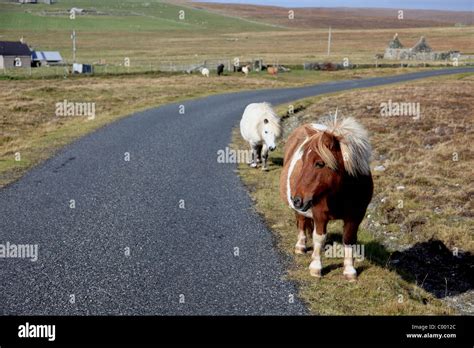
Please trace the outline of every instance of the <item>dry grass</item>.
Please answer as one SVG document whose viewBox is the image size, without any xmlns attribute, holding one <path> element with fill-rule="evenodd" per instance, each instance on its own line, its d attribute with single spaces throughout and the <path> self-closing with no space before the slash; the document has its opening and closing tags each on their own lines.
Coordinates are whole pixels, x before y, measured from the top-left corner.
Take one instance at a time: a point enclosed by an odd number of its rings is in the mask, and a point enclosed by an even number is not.
<svg viewBox="0 0 474 348">
<path fill-rule="evenodd" d="M 173 31 L 158 34 L 152 31 L 134 32 L 110 32 L 106 36 L 101 32 L 81 32 L 78 53 L 78 61 L 86 63 L 103 62 L 116 65 L 123 64 L 124 58 L 129 56 L 132 66 L 158 67 L 159 63 L 171 61 L 178 63 L 182 61 L 198 63 L 208 59 L 232 59 L 237 56 L 243 61 L 261 57 L 268 64 L 302 64 L 308 61 L 324 61 L 341 62 L 344 57 L 355 63 L 374 63 L 374 53 L 382 53 L 395 33 L 394 29 L 333 29 L 331 55 L 327 57 L 327 29 L 283 30 L 264 32 L 214 33 L 207 35 L 200 33 Z M 474 34 L 474 27 L 466 27 L 397 29 L 400 39 L 405 46 L 410 47 L 423 35 L 435 51 L 458 50 L 466 54 L 474 54 L 474 44 L 472 38 Z M 18 37 L 24 36 L 27 42 L 43 50 L 59 50 L 65 59 L 72 61 L 70 31 L 49 31 L 46 36 L 44 32 L 9 30 L 2 30 L 2 40 L 18 40 Z M 394 61 L 383 61 L 389 63 Z"/>
<path fill-rule="evenodd" d="M 285 138 L 296 125 L 312 121 L 338 108 L 340 113 L 358 118 L 370 130 L 374 152 L 372 167 L 383 164 L 388 168 L 383 172 L 374 172 L 375 194 L 366 219 L 359 230 L 359 243 L 365 245 L 365 260 L 355 264 L 360 274 L 357 284 L 347 283 L 342 276 L 342 260 L 323 258 L 325 276 L 319 283 L 309 276 L 310 256 L 294 256 L 293 251 L 296 238 L 294 215 L 280 199 L 277 191 L 283 144 L 271 156 L 274 162 L 267 174 L 240 164 L 239 171 L 243 181 L 249 188 L 257 210 L 276 234 L 280 249 L 294 260 L 288 276 L 299 284 L 300 294 L 315 314 L 382 314 L 386 315 L 411 314 L 451 314 L 455 311 L 422 288 L 421 280 L 412 279 L 390 265 L 390 255 L 393 250 L 433 238 L 440 240 L 449 247 L 469 251 L 473 251 L 472 193 L 472 131 L 468 126 L 473 120 L 473 74 L 431 79 L 420 82 L 342 93 L 298 101 L 293 105 L 306 109 L 285 120 Z M 417 122 L 408 117 L 380 117 L 380 102 L 394 101 L 421 102 L 421 119 Z M 329 225 L 329 243 L 341 241 L 341 223 L 334 222 Z M 236 130 L 234 136 L 234 147 L 246 148 Z M 459 155 L 459 161 L 453 163 L 452 154 L 455 150 Z M 278 108 L 282 115 L 288 106 L 284 105 Z M 403 208 L 397 208 L 399 199 L 403 199 Z M 396 186 L 404 186 L 404 190 L 397 190 Z"/>
</svg>

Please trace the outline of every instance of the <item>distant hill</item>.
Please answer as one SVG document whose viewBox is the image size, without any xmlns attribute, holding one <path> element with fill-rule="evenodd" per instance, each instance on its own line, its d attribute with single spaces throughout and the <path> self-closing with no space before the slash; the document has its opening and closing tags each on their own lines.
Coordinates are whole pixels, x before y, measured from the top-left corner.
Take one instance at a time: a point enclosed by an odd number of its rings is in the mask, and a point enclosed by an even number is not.
<svg viewBox="0 0 474 348">
<path fill-rule="evenodd" d="M 292 21 L 288 19 L 289 8 L 241 4 L 224 4 L 187 1 L 187 5 L 196 8 L 203 9 L 220 14 L 292 28 L 322 28 L 330 26 L 342 29 L 349 28 L 368 29 L 435 27 L 461 25 L 474 25 L 474 19 L 473 12 L 463 11 L 417 10 L 405 9 L 403 21 L 398 19 L 398 9 L 387 9 L 335 8 L 294 8 L 295 17 Z"/>
</svg>

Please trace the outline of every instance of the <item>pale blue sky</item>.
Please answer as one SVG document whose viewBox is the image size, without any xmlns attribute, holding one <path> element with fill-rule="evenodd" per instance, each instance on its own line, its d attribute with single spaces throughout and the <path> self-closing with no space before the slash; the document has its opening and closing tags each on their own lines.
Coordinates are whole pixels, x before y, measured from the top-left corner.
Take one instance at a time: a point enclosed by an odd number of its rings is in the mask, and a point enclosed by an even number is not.
<svg viewBox="0 0 474 348">
<path fill-rule="evenodd" d="M 358 1 L 344 0 L 199 0 L 201 1 L 225 3 L 253 4 L 262 5 L 273 5 L 287 7 L 348 7 L 371 8 L 384 8 L 407 9 L 424 9 L 470 11 L 474 11 L 474 0 L 396 0 L 362 0 Z"/>
</svg>

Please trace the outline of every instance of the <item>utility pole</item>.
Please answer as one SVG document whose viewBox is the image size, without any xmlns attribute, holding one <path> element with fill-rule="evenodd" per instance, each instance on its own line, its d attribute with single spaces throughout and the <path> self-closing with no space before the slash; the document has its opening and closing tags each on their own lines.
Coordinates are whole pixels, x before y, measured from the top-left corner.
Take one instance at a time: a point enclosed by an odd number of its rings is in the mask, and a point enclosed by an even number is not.
<svg viewBox="0 0 474 348">
<path fill-rule="evenodd" d="M 73 41 L 73 63 L 76 63 L 76 34 L 74 29 L 73 32 L 71 36 L 71 38 Z"/>
<path fill-rule="evenodd" d="M 327 56 L 331 55 L 330 54 L 331 44 L 331 27 L 329 27 L 328 38 L 328 47 Z"/>
</svg>

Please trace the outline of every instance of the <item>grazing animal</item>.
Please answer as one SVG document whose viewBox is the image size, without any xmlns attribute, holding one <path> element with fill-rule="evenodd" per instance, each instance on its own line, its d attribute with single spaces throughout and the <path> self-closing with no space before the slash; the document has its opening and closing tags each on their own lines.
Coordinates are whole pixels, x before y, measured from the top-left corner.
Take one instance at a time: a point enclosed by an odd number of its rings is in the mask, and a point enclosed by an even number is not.
<svg viewBox="0 0 474 348">
<path fill-rule="evenodd" d="M 221 76 L 223 74 L 224 70 L 224 64 L 221 64 L 217 66 L 217 72 L 218 76 Z"/>
<path fill-rule="evenodd" d="M 374 58 L 377 59 L 383 59 L 384 55 L 379 53 L 378 53 L 374 55 Z"/>
<path fill-rule="evenodd" d="M 320 65 L 320 70 L 329 71 L 334 71 L 339 70 L 342 66 L 338 64 L 336 64 L 329 62 L 325 62 L 321 64 Z"/>
<path fill-rule="evenodd" d="M 353 265 L 353 247 L 356 243 L 358 228 L 365 215 L 367 207 L 371 200 L 373 192 L 373 183 L 369 165 L 371 150 L 367 132 L 354 118 L 337 119 L 337 114 L 320 124 L 306 124 L 293 131 L 286 142 L 283 168 L 280 179 L 280 197 L 295 211 L 298 233 L 295 249 L 296 254 L 303 254 L 307 251 L 306 234 L 312 232 L 313 246 L 312 261 L 309 267 L 311 276 L 321 277 L 321 252 L 325 242 L 328 220 L 343 219 L 344 268 L 342 273 L 350 281 L 356 280 L 357 273 Z"/>
<path fill-rule="evenodd" d="M 278 68 L 276 67 L 268 67 L 267 70 L 268 73 L 272 75 L 276 75 L 278 72 Z"/>
<path fill-rule="evenodd" d="M 250 66 L 246 65 L 248 66 L 243 66 L 242 69 L 242 71 L 245 75 L 247 77 L 250 71 Z"/>
<path fill-rule="evenodd" d="M 201 74 L 206 77 L 209 77 L 209 73 L 210 73 L 209 69 L 205 68 L 202 68 L 201 70 Z"/>
<path fill-rule="evenodd" d="M 273 151 L 276 147 L 276 141 L 281 135 L 280 119 L 276 115 L 269 103 L 251 103 L 245 109 L 240 124 L 240 129 L 242 137 L 250 144 L 252 155 L 250 165 L 256 168 L 259 162 L 262 162 L 262 170 L 267 170 L 268 150 Z"/>
</svg>

